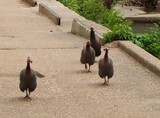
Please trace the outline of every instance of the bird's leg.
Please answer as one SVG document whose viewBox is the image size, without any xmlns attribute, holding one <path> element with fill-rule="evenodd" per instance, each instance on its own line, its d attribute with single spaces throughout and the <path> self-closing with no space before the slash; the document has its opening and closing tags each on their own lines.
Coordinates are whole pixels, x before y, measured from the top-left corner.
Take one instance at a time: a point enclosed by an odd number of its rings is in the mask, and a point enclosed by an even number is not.
<svg viewBox="0 0 160 118">
<path fill-rule="evenodd" d="M 27 89 L 26 88 L 26 96 L 23 98 L 28 100 L 32 99 L 30 97 L 30 91 L 28 95 Z"/>
<path fill-rule="evenodd" d="M 107 85 L 109 85 L 109 77 L 107 80 Z"/>
<path fill-rule="evenodd" d="M 30 96 L 30 92 L 29 90 L 28 100 L 31 100 Z"/>
<path fill-rule="evenodd" d="M 92 72 L 90 70 L 90 66 L 89 64 L 89 68 L 88 72 Z"/>
<path fill-rule="evenodd" d="M 27 88 L 26 91 L 26 96 L 23 98 L 25 99 L 29 97 L 28 95 Z"/>
<path fill-rule="evenodd" d="M 106 77 L 104 77 L 104 81 L 103 85 L 106 85 Z"/>
<path fill-rule="evenodd" d="M 87 71 L 87 64 L 85 64 L 85 68 Z"/>
</svg>

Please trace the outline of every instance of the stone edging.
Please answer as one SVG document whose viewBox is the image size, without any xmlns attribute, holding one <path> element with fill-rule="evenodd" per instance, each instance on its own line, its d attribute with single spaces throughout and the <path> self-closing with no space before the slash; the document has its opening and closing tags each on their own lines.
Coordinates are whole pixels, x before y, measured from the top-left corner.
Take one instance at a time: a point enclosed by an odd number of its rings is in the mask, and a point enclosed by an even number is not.
<svg viewBox="0 0 160 118">
<path fill-rule="evenodd" d="M 134 58 L 147 68 L 153 72 L 157 75 L 160 76 L 160 60 L 155 57 L 152 55 L 148 53 L 148 52 L 141 48 L 129 41 L 118 41 L 118 44 L 117 45 L 123 50 Z"/>
<path fill-rule="evenodd" d="M 148 52 L 141 48 L 129 41 L 118 41 L 117 43 L 118 47 L 119 47 L 124 51 L 130 55 L 143 65 L 157 75 L 160 76 L 160 60 L 159 60 L 155 57 L 148 53 Z M 89 35 L 90 31 L 89 26 L 86 25 L 76 18 L 75 18 L 72 23 L 72 27 L 71 31 L 73 34 L 77 34 L 82 36 L 86 38 L 89 38 Z M 96 36 L 100 39 L 102 40 L 103 38 L 103 36 L 96 31 Z"/>
<path fill-rule="evenodd" d="M 151 17 L 143 16 L 129 16 L 124 19 L 130 19 L 134 21 L 135 22 L 144 22 L 153 23 L 154 22 L 155 23 L 160 21 L 160 17 L 154 17 L 156 16 L 153 17 L 149 16 Z"/>
<path fill-rule="evenodd" d="M 72 24 L 71 33 L 76 34 L 77 34 L 84 37 L 89 39 L 90 35 L 90 27 L 80 21 L 79 19 L 75 18 L 74 17 Z M 100 39 L 101 41 L 103 38 L 103 36 L 99 33 L 96 31 L 95 32 L 96 37 Z"/>
<path fill-rule="evenodd" d="M 43 13 L 44 14 L 50 18 L 54 21 L 56 25 L 61 25 L 61 18 L 57 13 L 47 6 L 45 4 L 41 3 L 39 5 L 39 12 Z"/>
<path fill-rule="evenodd" d="M 33 7 L 37 5 L 37 1 L 35 0 L 25 0 L 30 4 L 32 5 L 30 6 L 34 6 Z"/>
</svg>

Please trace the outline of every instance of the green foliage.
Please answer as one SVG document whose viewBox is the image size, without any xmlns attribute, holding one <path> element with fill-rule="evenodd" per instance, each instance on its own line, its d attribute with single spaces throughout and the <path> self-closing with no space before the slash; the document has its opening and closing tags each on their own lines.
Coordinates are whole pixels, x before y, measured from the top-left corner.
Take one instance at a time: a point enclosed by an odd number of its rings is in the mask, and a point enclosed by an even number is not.
<svg viewBox="0 0 160 118">
<path fill-rule="evenodd" d="M 120 11 L 114 10 L 112 7 L 110 10 L 106 8 L 103 4 L 103 0 L 58 0 L 61 2 L 66 6 L 75 11 L 86 18 L 87 19 L 92 20 L 103 25 L 112 30 L 112 32 L 110 32 L 104 35 L 104 42 L 112 41 L 117 40 L 129 40 L 136 44 L 160 59 L 160 26 L 156 24 L 155 25 L 151 30 L 152 30 L 152 34 L 137 34 L 133 33 L 132 28 L 131 29 L 132 22 L 128 20 L 123 20 L 121 16 L 120 15 Z"/>
<path fill-rule="evenodd" d="M 160 59 L 160 28 L 156 23 L 155 25 L 152 29 L 152 34 L 146 34 L 148 33 L 144 34 L 134 34 L 131 38 L 130 40 L 134 43 L 141 47 L 155 56 Z"/>
<path fill-rule="evenodd" d="M 77 10 L 79 7 L 77 1 L 78 0 L 59 0 L 59 1 L 69 8 L 75 11 L 79 11 Z"/>
<path fill-rule="evenodd" d="M 112 32 L 110 32 L 104 35 L 104 40 L 105 38 L 106 42 L 110 41 L 119 40 L 130 40 L 133 35 L 132 29 L 133 28 L 129 27 L 124 28 L 123 26 L 119 26 L 119 29 L 115 30 L 112 30 Z"/>
</svg>

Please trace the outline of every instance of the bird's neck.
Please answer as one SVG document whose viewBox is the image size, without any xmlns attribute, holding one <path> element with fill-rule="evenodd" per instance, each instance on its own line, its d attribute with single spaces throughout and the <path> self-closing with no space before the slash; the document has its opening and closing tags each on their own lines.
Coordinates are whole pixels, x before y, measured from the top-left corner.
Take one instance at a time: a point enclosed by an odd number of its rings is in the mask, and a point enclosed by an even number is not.
<svg viewBox="0 0 160 118">
<path fill-rule="evenodd" d="M 30 74 L 31 70 L 30 65 L 30 63 L 27 63 L 26 70 L 26 74 Z"/>
<path fill-rule="evenodd" d="M 90 52 L 90 45 L 86 45 L 86 51 L 89 52 Z"/>
<path fill-rule="evenodd" d="M 95 41 L 96 37 L 95 39 L 95 33 L 96 32 L 92 31 L 90 33 L 90 39 L 91 41 Z"/>
<path fill-rule="evenodd" d="M 89 49 L 90 47 L 90 45 L 86 45 L 86 49 Z"/>
<path fill-rule="evenodd" d="M 108 60 L 108 52 L 106 50 L 104 58 L 106 60 Z"/>
</svg>

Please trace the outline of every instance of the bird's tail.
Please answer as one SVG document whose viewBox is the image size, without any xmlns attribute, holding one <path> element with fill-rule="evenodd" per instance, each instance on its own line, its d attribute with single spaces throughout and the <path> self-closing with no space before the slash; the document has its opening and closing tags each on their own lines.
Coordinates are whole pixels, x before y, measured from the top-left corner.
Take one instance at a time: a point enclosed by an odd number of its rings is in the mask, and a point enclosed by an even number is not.
<svg viewBox="0 0 160 118">
<path fill-rule="evenodd" d="M 46 77 L 44 75 L 36 71 L 35 72 L 36 76 L 40 78 Z"/>
</svg>

